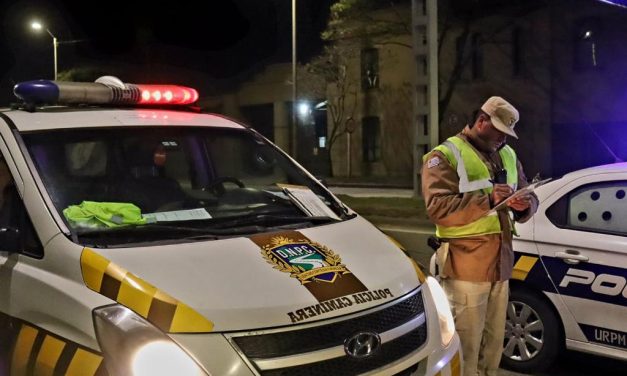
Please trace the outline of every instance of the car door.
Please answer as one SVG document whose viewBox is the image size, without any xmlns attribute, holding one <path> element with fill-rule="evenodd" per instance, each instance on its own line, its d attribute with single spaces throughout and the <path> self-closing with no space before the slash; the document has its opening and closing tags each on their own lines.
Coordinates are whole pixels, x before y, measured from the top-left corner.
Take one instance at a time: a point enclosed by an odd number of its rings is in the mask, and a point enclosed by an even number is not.
<svg viewBox="0 0 627 376">
<path fill-rule="evenodd" d="M 627 257 L 627 170 L 599 173 L 576 178 L 566 183 L 542 204 L 542 211 L 536 215 L 535 236 L 541 258 L 561 298 L 576 321 L 580 331 L 566 331 L 567 340 L 572 339 L 625 350 L 627 345 Z"/>
<path fill-rule="evenodd" d="M 0 375 L 36 375 L 75 374 L 86 375 L 103 374 L 104 366 L 93 332 L 93 322 L 91 311 L 95 304 L 83 295 L 87 289 L 80 276 L 80 246 L 72 243 L 64 237 L 56 236 L 59 232 L 32 178 L 24 160 L 19 159 L 20 151 L 11 139 L 12 149 L 3 142 L 11 136 L 0 121 Z"/>
</svg>

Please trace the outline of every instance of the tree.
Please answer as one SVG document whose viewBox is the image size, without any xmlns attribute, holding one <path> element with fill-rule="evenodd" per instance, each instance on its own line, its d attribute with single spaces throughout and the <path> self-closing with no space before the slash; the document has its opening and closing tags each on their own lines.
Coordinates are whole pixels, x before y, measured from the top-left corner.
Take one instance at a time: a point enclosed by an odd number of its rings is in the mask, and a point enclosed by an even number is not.
<svg viewBox="0 0 627 376">
<path fill-rule="evenodd" d="M 352 122 L 357 106 L 357 98 L 359 82 L 359 75 L 356 68 L 350 62 L 356 55 L 357 49 L 349 43 L 335 43 L 325 47 L 322 53 L 305 66 L 306 73 L 300 75 L 301 79 L 299 81 L 300 91 L 318 98 L 327 97 L 326 107 L 330 123 L 327 138 L 327 150 L 329 154 L 330 172 L 333 177 L 332 149 L 340 137 L 345 136 L 348 131 L 347 125 Z"/>
<path fill-rule="evenodd" d="M 402 40 L 412 36 L 412 25 L 411 12 L 407 11 L 411 4 L 411 0 L 340 0 L 331 7 L 329 25 L 322 35 L 323 39 L 330 42 L 352 40 L 362 40 L 379 46 L 392 44 L 411 49 L 412 45 Z M 439 69 L 439 107 L 438 122 L 441 123 L 457 86 L 462 81 L 462 76 L 472 59 L 475 47 L 471 42 L 473 26 L 484 17 L 491 15 L 485 8 L 483 3 L 492 1 L 447 0 L 438 2 L 438 27 L 439 31 L 438 42 L 438 59 L 443 57 L 443 47 L 453 37 L 458 49 L 452 68 L 446 71 Z M 494 37 L 505 29 L 513 27 L 515 20 L 545 5 L 545 1 L 529 1 L 512 3 L 501 1 L 503 17 L 503 22 L 484 35 L 483 43 L 500 43 Z"/>
<path fill-rule="evenodd" d="M 393 38 L 404 35 L 411 35 L 411 12 L 407 12 L 408 0 L 392 0 L 384 2 L 377 0 L 341 0 L 331 6 L 329 23 L 327 28 L 322 34 L 323 40 L 332 41 L 355 39 L 366 39 L 372 41 L 376 39 L 376 44 L 395 44 L 412 49 L 411 44 L 400 42 Z M 378 10 L 387 10 L 390 12 L 375 12 Z"/>
<path fill-rule="evenodd" d="M 327 28 L 322 34 L 322 38 L 328 41 L 365 40 L 375 45 L 397 45 L 412 50 L 412 45 L 403 41 L 412 35 L 412 23 L 409 0 L 392 0 L 383 2 L 376 0 L 341 0 L 331 6 L 330 20 Z M 462 15 L 463 19 L 457 19 L 458 15 L 454 12 L 447 11 L 442 13 L 439 22 L 441 27 L 438 42 L 438 56 L 441 56 L 442 47 L 446 39 L 455 25 L 463 25 L 458 41 L 460 50 L 450 74 L 446 76 L 440 72 L 439 99 L 439 110 L 438 119 L 440 123 L 457 85 L 460 80 L 465 67 L 470 62 L 471 54 L 468 50 L 472 14 Z"/>
</svg>

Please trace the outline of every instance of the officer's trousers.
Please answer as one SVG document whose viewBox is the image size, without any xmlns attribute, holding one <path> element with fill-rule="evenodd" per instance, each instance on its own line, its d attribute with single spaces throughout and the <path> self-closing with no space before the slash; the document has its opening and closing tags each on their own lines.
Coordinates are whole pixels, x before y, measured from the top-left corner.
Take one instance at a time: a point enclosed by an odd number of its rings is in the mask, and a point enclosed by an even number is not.
<svg viewBox="0 0 627 376">
<path fill-rule="evenodd" d="M 509 289 L 509 281 L 497 282 L 469 282 L 446 278 L 442 280 L 442 285 L 448 297 L 455 320 L 456 329 L 460 337 L 463 351 L 464 376 L 496 376 L 502 354 Z"/>
</svg>

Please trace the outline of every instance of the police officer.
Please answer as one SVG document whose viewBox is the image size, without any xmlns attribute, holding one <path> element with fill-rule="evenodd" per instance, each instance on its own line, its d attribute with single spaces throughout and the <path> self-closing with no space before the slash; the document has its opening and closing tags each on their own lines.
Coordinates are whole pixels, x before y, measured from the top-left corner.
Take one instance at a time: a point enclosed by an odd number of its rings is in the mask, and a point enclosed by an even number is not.
<svg viewBox="0 0 627 376">
<path fill-rule="evenodd" d="M 496 375 L 502 351 L 508 296 L 508 280 L 511 276 L 513 265 L 512 235 L 515 221 L 526 222 L 536 211 L 538 204 L 537 196 L 527 193 L 509 201 L 493 214 L 491 209 L 511 195 L 518 189 L 528 185 L 523 169 L 513 149 L 505 143 L 507 136 L 518 137 L 514 129 L 520 114 L 513 106 L 501 97 L 491 97 L 482 106 L 473 123 L 465 127 L 462 132 L 448 139 L 425 156 L 422 171 L 422 188 L 428 215 L 436 226 L 436 235 L 443 241 L 436 254 L 442 285 L 448 297 L 462 344 L 465 375 Z"/>
</svg>

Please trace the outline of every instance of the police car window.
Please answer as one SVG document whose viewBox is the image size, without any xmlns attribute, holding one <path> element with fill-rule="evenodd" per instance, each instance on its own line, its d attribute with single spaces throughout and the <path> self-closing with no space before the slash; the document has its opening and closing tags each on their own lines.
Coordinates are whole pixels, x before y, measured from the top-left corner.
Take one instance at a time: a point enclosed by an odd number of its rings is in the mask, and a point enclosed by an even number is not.
<svg viewBox="0 0 627 376">
<path fill-rule="evenodd" d="M 18 249 L 7 249 L 5 244 L 0 244 L 0 251 L 20 252 L 33 257 L 40 258 L 43 254 L 43 248 L 35 231 L 29 216 L 15 185 L 9 169 L 4 158 L 0 155 L 0 228 L 17 230 L 19 235 L 18 245 Z"/>
<path fill-rule="evenodd" d="M 627 181 L 613 181 L 590 184 L 578 188 L 572 191 L 552 205 L 547 211 L 548 218 L 555 224 L 559 226 L 578 230 L 627 236 Z"/>
<path fill-rule="evenodd" d="M 286 169 L 279 168 L 276 154 L 269 145 L 261 142 L 255 138 L 245 134 L 238 137 L 233 137 L 232 135 L 218 136 L 207 139 L 207 145 L 211 160 L 214 166 L 214 172 L 217 177 L 229 176 L 236 177 L 247 185 L 271 185 L 278 182 L 288 182 L 294 179 L 289 177 Z"/>
<path fill-rule="evenodd" d="M 277 149 L 249 130 L 193 127 L 159 127 L 72 129 L 23 134 L 23 139 L 43 184 L 41 189 L 48 193 L 49 198 L 68 229 L 84 234 L 89 230 L 107 231 L 130 224 L 140 227 L 148 223 L 142 220 L 169 222 L 188 221 L 198 214 L 203 221 L 245 215 L 251 220 L 269 213 L 294 218 L 302 224 L 303 211 L 294 205 L 282 187 L 286 184 L 307 187 L 334 211 L 341 214 L 341 208 L 328 192 Z M 155 233 L 137 231 L 129 235 L 126 242 L 139 242 L 142 237 L 155 238 Z M 170 238 L 186 236 L 174 230 L 160 235 Z M 125 242 L 112 236 L 107 242 Z M 208 223 L 197 226 L 212 226 Z"/>
</svg>

